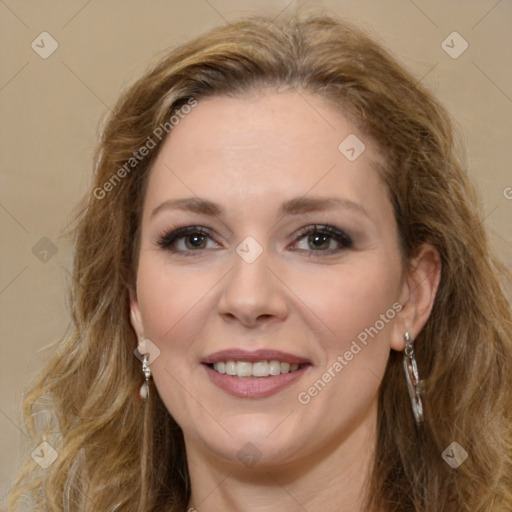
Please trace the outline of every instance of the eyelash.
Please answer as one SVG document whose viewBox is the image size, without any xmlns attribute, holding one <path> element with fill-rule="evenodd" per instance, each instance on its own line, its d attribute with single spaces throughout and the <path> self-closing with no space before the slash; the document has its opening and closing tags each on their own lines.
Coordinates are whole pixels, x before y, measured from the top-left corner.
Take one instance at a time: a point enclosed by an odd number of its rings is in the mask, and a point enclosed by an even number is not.
<svg viewBox="0 0 512 512">
<path fill-rule="evenodd" d="M 160 248 L 174 253 L 182 252 L 186 252 L 190 253 L 196 251 L 183 251 L 175 249 L 172 245 L 181 238 L 195 234 L 205 237 L 211 237 L 209 232 L 203 228 L 196 226 L 189 226 L 187 227 L 180 228 L 162 235 L 158 238 L 157 244 Z M 189 255 L 194 255 L 192 254 L 186 254 Z"/>
<path fill-rule="evenodd" d="M 353 246 L 353 241 L 351 237 L 342 230 L 331 225 L 314 225 L 301 228 L 295 240 L 295 243 L 309 235 L 323 235 L 339 243 L 341 247 L 340 249 L 314 250 L 298 250 L 307 252 L 311 255 L 320 256 L 332 254 L 340 251 L 344 249 L 351 249 Z M 164 234 L 159 237 L 156 244 L 162 249 L 174 253 L 180 253 L 187 256 L 193 256 L 205 249 L 187 250 L 176 249 L 173 245 L 180 239 L 192 235 L 196 235 L 211 238 L 211 233 L 200 226 L 187 226 Z"/>
</svg>

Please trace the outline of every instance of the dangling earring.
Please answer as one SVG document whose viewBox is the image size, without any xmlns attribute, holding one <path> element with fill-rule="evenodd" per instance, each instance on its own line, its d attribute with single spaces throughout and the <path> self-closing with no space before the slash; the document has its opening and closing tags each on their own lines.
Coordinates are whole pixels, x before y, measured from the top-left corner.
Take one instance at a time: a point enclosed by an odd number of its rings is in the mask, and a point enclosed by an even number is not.
<svg viewBox="0 0 512 512">
<path fill-rule="evenodd" d="M 149 378 L 151 375 L 151 370 L 149 364 L 149 354 L 145 354 L 143 360 L 142 366 L 142 370 L 145 380 L 140 389 L 140 396 L 143 400 L 147 400 L 149 396 Z"/>
<path fill-rule="evenodd" d="M 412 407 L 416 423 L 420 424 L 424 419 L 423 409 L 420 391 L 421 384 L 418 372 L 413 343 L 408 332 L 404 334 L 405 347 L 403 364 L 406 376 L 408 389 L 412 405 Z"/>
</svg>

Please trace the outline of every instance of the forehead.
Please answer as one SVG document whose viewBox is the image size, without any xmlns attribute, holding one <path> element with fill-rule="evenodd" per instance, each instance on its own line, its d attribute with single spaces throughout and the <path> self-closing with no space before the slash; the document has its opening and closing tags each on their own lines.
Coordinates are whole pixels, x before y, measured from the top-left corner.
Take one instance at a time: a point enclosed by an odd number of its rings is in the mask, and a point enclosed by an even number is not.
<svg viewBox="0 0 512 512">
<path fill-rule="evenodd" d="M 200 100 L 197 107 L 176 126 L 164 143 L 162 153 L 174 152 L 179 148 L 179 156 L 189 157 L 192 152 L 196 158 L 212 156 L 207 153 L 212 152 L 228 161 L 230 157 L 246 156 L 256 158 L 252 165 L 256 166 L 263 162 L 270 165 L 303 158 L 312 159 L 321 163 L 327 158 L 336 159 L 340 156 L 339 143 L 347 136 L 356 134 L 356 128 L 339 112 L 333 111 L 332 106 L 319 97 L 306 92 L 298 93 L 293 91 L 277 92 L 270 90 L 264 90 L 239 97 L 216 96 Z M 366 138 L 358 132 L 359 139 Z"/>
<path fill-rule="evenodd" d="M 374 188 L 372 195 L 380 196 L 375 206 L 379 208 L 385 188 L 378 175 L 375 164 L 379 158 L 374 144 L 358 131 L 352 123 L 321 98 L 307 93 L 263 91 L 242 97 L 217 96 L 200 100 L 195 108 L 172 130 L 162 146 L 151 172 L 147 194 L 147 203 L 153 207 L 159 201 L 186 196 L 196 195 L 235 204 L 242 200 L 249 209 L 252 200 L 266 206 L 273 197 L 283 200 L 313 192 L 317 194 L 338 192 L 348 199 L 360 202 Z"/>
</svg>

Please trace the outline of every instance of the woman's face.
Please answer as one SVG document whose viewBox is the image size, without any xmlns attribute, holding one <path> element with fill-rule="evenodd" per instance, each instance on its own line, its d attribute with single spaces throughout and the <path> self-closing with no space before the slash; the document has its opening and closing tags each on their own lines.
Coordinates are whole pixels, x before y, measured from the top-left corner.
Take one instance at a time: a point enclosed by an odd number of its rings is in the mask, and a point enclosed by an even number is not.
<svg viewBox="0 0 512 512">
<path fill-rule="evenodd" d="M 342 116 L 317 97 L 308 94 L 263 92 L 241 98 L 216 97 L 202 101 L 175 127 L 163 145 L 151 171 L 143 211 L 140 254 L 136 292 L 132 300 L 132 322 L 140 339 L 147 338 L 161 352 L 150 366 L 159 395 L 184 432 L 188 454 L 262 467 L 293 462 L 342 449 L 349 454 L 374 439 L 378 390 L 391 348 L 400 348 L 404 327 L 398 314 L 405 291 L 396 223 L 388 194 L 373 165 L 379 159 L 373 144 Z"/>
</svg>

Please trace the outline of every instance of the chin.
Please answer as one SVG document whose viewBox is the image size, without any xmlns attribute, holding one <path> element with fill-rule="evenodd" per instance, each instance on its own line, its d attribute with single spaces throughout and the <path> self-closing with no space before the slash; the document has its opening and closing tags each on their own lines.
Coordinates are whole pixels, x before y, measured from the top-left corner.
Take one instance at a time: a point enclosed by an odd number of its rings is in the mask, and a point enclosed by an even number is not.
<svg viewBox="0 0 512 512">
<path fill-rule="evenodd" d="M 226 430 L 220 433 L 219 429 L 204 431 L 204 424 L 185 426 L 185 436 L 187 444 L 200 445 L 216 458 L 239 467 L 240 465 L 252 468 L 257 465 L 259 468 L 283 465 L 297 457 L 297 451 L 301 451 L 305 445 L 312 444 L 306 440 L 304 433 L 296 424 L 290 422 L 287 428 L 279 429 L 278 424 L 284 419 L 273 416 L 266 418 L 264 414 L 250 415 L 246 414 L 227 422 L 222 423 Z M 300 431 L 300 438 L 297 436 Z"/>
</svg>

